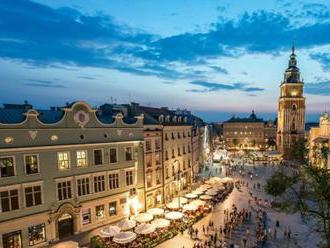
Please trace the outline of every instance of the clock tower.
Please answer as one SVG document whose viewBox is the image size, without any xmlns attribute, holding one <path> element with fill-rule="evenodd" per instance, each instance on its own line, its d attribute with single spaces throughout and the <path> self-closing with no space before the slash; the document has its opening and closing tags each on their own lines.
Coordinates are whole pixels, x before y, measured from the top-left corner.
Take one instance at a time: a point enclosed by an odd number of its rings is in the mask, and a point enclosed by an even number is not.
<svg viewBox="0 0 330 248">
<path fill-rule="evenodd" d="M 295 49 L 293 45 L 289 61 L 288 67 L 285 72 L 283 81 L 280 87 L 280 95 L 278 103 L 278 114 L 277 137 L 277 145 L 278 151 L 286 157 L 290 154 L 291 149 L 294 143 L 299 140 L 304 138 L 305 128 L 305 98 L 303 95 L 303 88 L 304 84 L 300 78 L 300 72 L 297 66 L 297 62 L 296 58 Z"/>
</svg>

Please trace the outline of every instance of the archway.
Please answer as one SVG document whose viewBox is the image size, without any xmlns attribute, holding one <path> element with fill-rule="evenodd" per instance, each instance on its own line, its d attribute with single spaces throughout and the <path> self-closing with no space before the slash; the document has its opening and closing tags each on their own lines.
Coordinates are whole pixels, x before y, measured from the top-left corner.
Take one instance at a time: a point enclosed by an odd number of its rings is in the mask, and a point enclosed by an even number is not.
<svg viewBox="0 0 330 248">
<path fill-rule="evenodd" d="M 71 214 L 65 213 L 57 220 L 57 226 L 59 240 L 70 236 L 74 234 L 74 219 Z"/>
</svg>

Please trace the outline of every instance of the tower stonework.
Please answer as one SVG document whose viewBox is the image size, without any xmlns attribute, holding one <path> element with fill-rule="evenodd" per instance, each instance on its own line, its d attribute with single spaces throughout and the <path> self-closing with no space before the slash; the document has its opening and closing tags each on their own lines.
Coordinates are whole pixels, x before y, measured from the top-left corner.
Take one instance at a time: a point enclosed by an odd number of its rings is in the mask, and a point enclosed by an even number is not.
<svg viewBox="0 0 330 248">
<path fill-rule="evenodd" d="M 278 114 L 277 137 L 277 145 L 278 151 L 286 157 L 290 155 L 291 148 L 295 142 L 299 140 L 304 138 L 305 128 L 305 98 L 303 95 L 303 88 L 304 84 L 300 78 L 300 72 L 297 66 L 297 62 L 294 47 L 292 47 L 292 52 L 290 56 L 288 68 L 286 70 L 284 75 L 284 79 L 280 87 L 280 95 L 278 103 Z"/>
</svg>

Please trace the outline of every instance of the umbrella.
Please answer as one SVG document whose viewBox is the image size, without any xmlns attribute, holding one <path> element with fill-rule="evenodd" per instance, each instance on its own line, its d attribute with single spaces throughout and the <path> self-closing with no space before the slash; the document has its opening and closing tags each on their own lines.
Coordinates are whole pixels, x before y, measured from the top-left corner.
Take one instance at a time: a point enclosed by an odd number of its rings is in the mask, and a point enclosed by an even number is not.
<svg viewBox="0 0 330 248">
<path fill-rule="evenodd" d="M 181 201 L 180 203 L 180 207 L 179 204 L 177 201 L 173 201 L 166 205 L 167 208 L 172 209 L 178 209 L 184 205 Z"/>
<path fill-rule="evenodd" d="M 188 204 L 183 206 L 183 211 L 196 211 L 198 208 L 198 206 L 193 204 Z"/>
<path fill-rule="evenodd" d="M 197 195 L 202 195 L 204 192 L 204 190 L 197 190 L 197 189 L 191 193 Z"/>
<path fill-rule="evenodd" d="M 136 222 L 135 220 L 131 220 L 125 219 L 121 221 L 116 225 L 122 230 L 125 231 L 125 230 L 129 230 L 135 227 L 136 226 Z"/>
<path fill-rule="evenodd" d="M 198 197 L 196 194 L 188 193 L 190 194 L 186 194 L 185 197 L 189 199 L 194 199 Z"/>
<path fill-rule="evenodd" d="M 196 200 L 195 200 L 190 203 L 192 205 L 201 206 L 205 205 L 206 202 L 202 200 L 198 200 L 200 199 Z"/>
<path fill-rule="evenodd" d="M 165 217 L 168 219 L 173 220 L 177 220 L 183 218 L 184 214 L 183 216 L 183 213 L 175 211 L 167 213 L 166 212 Z"/>
<path fill-rule="evenodd" d="M 135 219 L 136 221 L 141 223 L 146 222 L 148 222 L 152 220 L 153 219 L 153 215 L 149 213 L 141 213 L 139 214 L 135 217 Z"/>
<path fill-rule="evenodd" d="M 212 186 L 208 184 L 202 184 L 204 185 L 200 186 L 201 188 L 206 189 L 212 188 Z"/>
<path fill-rule="evenodd" d="M 206 194 L 212 196 L 213 196 L 217 195 L 217 191 L 213 190 L 210 190 L 206 191 Z"/>
<path fill-rule="evenodd" d="M 51 247 L 60 248 L 77 248 L 79 247 L 79 243 L 74 241 L 65 241 L 67 242 L 62 242 L 57 244 Z"/>
<path fill-rule="evenodd" d="M 99 233 L 101 237 L 112 237 L 119 233 L 121 229 L 117 226 L 109 226 L 102 228 Z"/>
<path fill-rule="evenodd" d="M 114 236 L 113 241 L 114 242 L 120 244 L 124 244 L 129 243 L 135 240 L 137 236 L 134 232 L 128 231 L 126 232 L 121 232 Z"/>
<path fill-rule="evenodd" d="M 194 191 L 202 192 L 205 192 L 207 189 L 201 186 L 199 187 Z"/>
<path fill-rule="evenodd" d="M 213 197 L 209 195 L 202 195 L 201 194 L 200 199 L 205 200 L 209 200 L 213 199 Z"/>
<path fill-rule="evenodd" d="M 149 234 L 154 232 L 156 228 L 153 224 L 145 223 L 143 223 L 139 225 L 135 228 L 135 232 L 138 234 L 145 234 L 143 235 Z"/>
<path fill-rule="evenodd" d="M 169 226 L 170 225 L 170 221 L 166 219 L 160 218 L 159 219 L 155 219 L 155 220 L 151 222 L 156 228 L 164 228 Z"/>
<path fill-rule="evenodd" d="M 189 201 L 185 198 L 183 197 L 180 197 L 180 204 L 185 204 Z M 172 202 L 178 202 L 178 197 L 177 197 L 173 199 Z"/>
<path fill-rule="evenodd" d="M 164 209 L 160 208 L 152 208 L 148 210 L 147 213 L 152 214 L 154 216 L 159 215 L 163 215 L 164 213 Z"/>
</svg>

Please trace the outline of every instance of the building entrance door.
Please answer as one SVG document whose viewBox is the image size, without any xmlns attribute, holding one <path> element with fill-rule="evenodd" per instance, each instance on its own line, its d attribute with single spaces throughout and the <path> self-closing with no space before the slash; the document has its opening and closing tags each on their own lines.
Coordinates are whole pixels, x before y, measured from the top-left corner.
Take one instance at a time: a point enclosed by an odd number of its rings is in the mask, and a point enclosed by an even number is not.
<svg viewBox="0 0 330 248">
<path fill-rule="evenodd" d="M 68 214 L 63 214 L 58 220 L 58 231 L 59 239 L 61 239 L 65 238 L 74 234 L 74 221 L 72 216 Z"/>
</svg>

